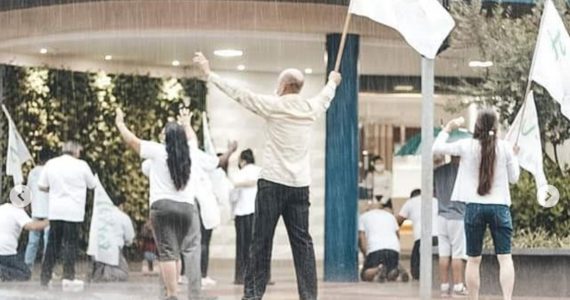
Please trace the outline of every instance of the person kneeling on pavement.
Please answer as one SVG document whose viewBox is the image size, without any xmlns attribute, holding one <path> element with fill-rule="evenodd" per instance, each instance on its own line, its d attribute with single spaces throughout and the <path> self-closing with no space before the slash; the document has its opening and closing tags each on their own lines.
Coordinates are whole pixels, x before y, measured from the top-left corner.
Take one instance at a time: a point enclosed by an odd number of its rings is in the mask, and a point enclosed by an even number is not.
<svg viewBox="0 0 570 300">
<path fill-rule="evenodd" d="M 18 240 L 23 229 L 30 231 L 40 231 L 49 226 L 49 220 L 32 220 L 23 209 L 15 206 L 11 203 L 0 204 L 0 281 L 28 281 L 31 277 L 31 271 L 25 263 L 23 255 L 17 255 Z"/>
<path fill-rule="evenodd" d="M 400 241 L 399 238 L 399 227 L 396 219 L 391 210 L 391 200 L 387 197 L 386 200 L 373 204 L 373 208 L 361 215 L 359 219 L 359 246 L 364 256 L 366 257 L 361 275 L 362 281 L 375 281 L 384 282 L 385 280 L 392 281 L 396 281 L 401 274 L 402 281 L 409 281 L 409 276 L 405 270 L 401 270 L 399 266 Z"/>
<path fill-rule="evenodd" d="M 125 200 L 123 196 L 118 196 L 115 201 L 116 206 L 113 206 L 111 210 L 106 210 L 107 217 L 102 217 L 102 222 L 109 222 L 101 225 L 109 226 L 110 240 L 110 249 L 117 252 L 113 257 L 118 257 L 118 264 L 109 264 L 109 257 L 101 258 L 97 256 L 93 256 L 94 260 L 93 268 L 91 276 L 91 280 L 95 282 L 112 282 L 127 281 L 129 270 L 127 262 L 123 254 L 123 247 L 131 245 L 134 239 L 135 234 L 131 219 L 123 210 L 123 205 Z"/>
</svg>

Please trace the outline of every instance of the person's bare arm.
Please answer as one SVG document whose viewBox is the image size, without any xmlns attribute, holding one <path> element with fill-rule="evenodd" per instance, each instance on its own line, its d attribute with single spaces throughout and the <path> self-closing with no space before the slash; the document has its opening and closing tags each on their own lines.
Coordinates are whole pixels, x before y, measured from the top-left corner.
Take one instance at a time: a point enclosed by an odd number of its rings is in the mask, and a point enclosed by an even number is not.
<svg viewBox="0 0 570 300">
<path fill-rule="evenodd" d="M 218 167 L 220 167 L 228 165 L 229 160 L 231 156 L 237 149 L 238 145 L 236 141 L 232 141 L 228 143 L 228 150 L 219 157 L 219 163 Z"/>
<path fill-rule="evenodd" d="M 258 180 L 246 180 L 242 181 L 233 181 L 234 187 L 237 188 L 246 188 L 255 187 L 257 184 Z"/>
<path fill-rule="evenodd" d="M 396 217 L 398 225 L 401 226 L 406 219 L 406 218 L 403 217 L 399 215 L 396 216 Z"/>
<path fill-rule="evenodd" d="M 183 126 L 187 136 L 188 141 L 192 141 L 196 140 L 197 142 L 197 136 L 194 130 L 191 125 L 192 114 L 189 109 L 181 109 L 178 118 L 178 122 Z"/>
<path fill-rule="evenodd" d="M 366 235 L 364 231 L 359 231 L 359 247 L 363 255 L 366 256 L 367 250 L 367 246 Z"/>
<path fill-rule="evenodd" d="M 139 138 L 128 129 L 124 122 L 124 115 L 123 111 L 119 108 L 117 108 L 116 111 L 116 117 L 115 122 L 118 129 L 123 139 L 128 146 L 134 150 L 139 154 L 140 152 L 140 146 L 141 142 Z"/>
<path fill-rule="evenodd" d="M 24 225 L 24 229 L 30 231 L 37 231 L 45 229 L 48 225 L 49 227 L 49 220 L 45 219 L 46 220 L 40 220 L 32 221 Z"/>
</svg>

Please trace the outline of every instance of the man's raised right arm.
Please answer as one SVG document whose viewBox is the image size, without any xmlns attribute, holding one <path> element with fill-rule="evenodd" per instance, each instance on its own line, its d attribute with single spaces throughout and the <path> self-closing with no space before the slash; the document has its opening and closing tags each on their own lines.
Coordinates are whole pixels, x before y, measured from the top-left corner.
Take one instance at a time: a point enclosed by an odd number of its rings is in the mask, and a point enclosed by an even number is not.
<svg viewBox="0 0 570 300">
<path fill-rule="evenodd" d="M 272 112 L 275 101 L 274 97 L 262 95 L 254 93 L 247 89 L 231 83 L 225 80 L 218 75 L 212 72 L 209 65 L 209 62 L 202 53 L 195 53 L 194 62 L 199 65 L 202 71 L 206 76 L 208 81 L 214 85 L 226 95 L 239 103 L 247 109 L 263 117 L 269 116 Z"/>
</svg>

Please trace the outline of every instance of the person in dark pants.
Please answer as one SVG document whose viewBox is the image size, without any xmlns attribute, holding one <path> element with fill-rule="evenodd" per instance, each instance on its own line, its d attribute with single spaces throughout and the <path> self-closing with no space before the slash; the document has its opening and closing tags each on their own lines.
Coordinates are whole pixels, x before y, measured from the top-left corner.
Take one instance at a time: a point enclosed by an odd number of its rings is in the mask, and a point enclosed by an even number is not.
<svg viewBox="0 0 570 300">
<path fill-rule="evenodd" d="M 363 214 L 359 218 L 359 247 L 365 259 L 361 275 L 362 281 L 372 281 L 376 280 L 380 282 L 397 280 L 400 275 L 399 263 L 400 257 L 400 251 L 399 228 L 397 221 L 391 210 L 391 200 L 389 199 L 384 202 L 376 203 L 371 209 Z M 402 271 L 402 280 L 406 281 L 410 280 L 406 272 Z"/>
<path fill-rule="evenodd" d="M 255 160 L 253 152 L 250 148 L 241 152 L 238 164 L 240 170 L 231 178 L 235 188 L 235 199 L 233 203 L 233 213 L 235 217 L 234 221 L 236 232 L 236 254 L 235 265 L 234 284 L 244 284 L 245 269 L 247 265 L 249 250 L 252 240 L 253 226 L 255 207 L 255 200 L 257 193 L 257 181 L 261 172 L 261 168 L 255 165 Z"/>
<path fill-rule="evenodd" d="M 411 192 L 410 198 L 402 207 L 397 217 L 398 224 L 401 225 L 407 219 L 412 221 L 413 227 L 414 244 L 411 257 L 411 275 L 414 280 L 419 280 L 420 276 L 420 255 L 421 233 L 421 209 L 422 203 L 421 194 L 421 190 L 416 189 Z M 432 219 L 437 221 L 438 205 L 437 198 L 432 198 Z M 437 247 L 437 240 L 438 230 L 437 226 L 432 226 L 432 245 Z"/>
<path fill-rule="evenodd" d="M 200 263 L 201 268 L 201 272 L 202 278 L 203 280 L 207 278 L 208 278 L 209 258 L 209 252 L 211 239 L 212 237 L 213 229 L 206 229 L 201 221 L 201 265 Z"/>
<path fill-rule="evenodd" d="M 31 279 L 31 272 L 29 268 L 25 263 L 23 255 L 18 255 L 17 250 L 18 242 L 23 228 L 30 231 L 40 231 L 45 229 L 50 223 L 46 220 L 32 220 L 22 208 L 17 207 L 11 203 L 0 204 L 0 281 L 26 281 Z"/>
<path fill-rule="evenodd" d="M 234 284 L 239 285 L 243 285 L 245 278 L 245 272 L 248 260 L 248 256 L 249 250 L 252 240 L 254 214 L 245 216 L 236 216 L 235 220 L 236 238 L 236 257 L 235 261 Z"/>
<path fill-rule="evenodd" d="M 296 270 L 299 298 L 303 300 L 317 299 L 317 282 L 315 257 L 312 239 L 309 230 L 309 187 L 311 182 L 310 165 L 310 157 L 311 129 L 320 116 L 325 113 L 335 95 L 336 88 L 342 79 L 338 72 L 330 72 L 328 83 L 317 96 L 309 99 L 299 96 L 304 83 L 303 73 L 295 69 L 289 69 L 282 72 L 278 79 L 278 88 L 275 95 L 260 95 L 228 82 L 211 72 L 208 61 L 201 53 L 197 53 L 194 59 L 210 82 L 229 97 L 265 120 L 265 134 L 266 138 L 264 155 L 265 159 L 258 186 L 254 219 L 253 240 L 250 250 L 248 263 L 245 274 L 244 299 L 262 299 L 268 283 L 274 233 L 279 218 L 283 216 L 290 240 Z"/>
<path fill-rule="evenodd" d="M 74 142 L 66 142 L 63 147 L 62 155 L 47 162 L 43 169 L 38 182 L 39 189 L 48 193 L 49 203 L 49 211 L 48 218 L 50 222 L 50 230 L 46 252 L 41 271 L 41 284 L 46 287 L 51 280 L 53 269 L 59 255 L 63 261 L 63 274 L 62 287 L 83 287 L 83 281 L 75 279 L 75 261 L 77 253 L 80 226 L 84 220 L 87 189 L 94 189 L 96 185 L 96 179 L 87 163 L 79 158 L 82 149 L 80 145 Z"/>
</svg>

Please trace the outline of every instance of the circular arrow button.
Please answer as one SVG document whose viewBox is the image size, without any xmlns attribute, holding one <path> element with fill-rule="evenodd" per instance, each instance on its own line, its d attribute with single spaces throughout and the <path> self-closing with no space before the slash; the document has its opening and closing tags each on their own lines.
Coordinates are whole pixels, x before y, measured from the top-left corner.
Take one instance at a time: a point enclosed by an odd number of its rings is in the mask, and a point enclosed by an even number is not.
<svg viewBox="0 0 570 300">
<path fill-rule="evenodd" d="M 559 201 L 560 195 L 559 190 L 555 187 L 551 185 L 547 185 L 540 187 L 538 190 L 538 201 L 540 205 L 547 208 L 551 208 L 555 206 Z"/>
<path fill-rule="evenodd" d="M 27 186 L 23 185 L 15 185 L 10 192 L 9 196 L 11 201 L 14 206 L 18 207 L 23 208 L 27 206 L 31 203 L 32 196 L 31 191 Z"/>
</svg>

